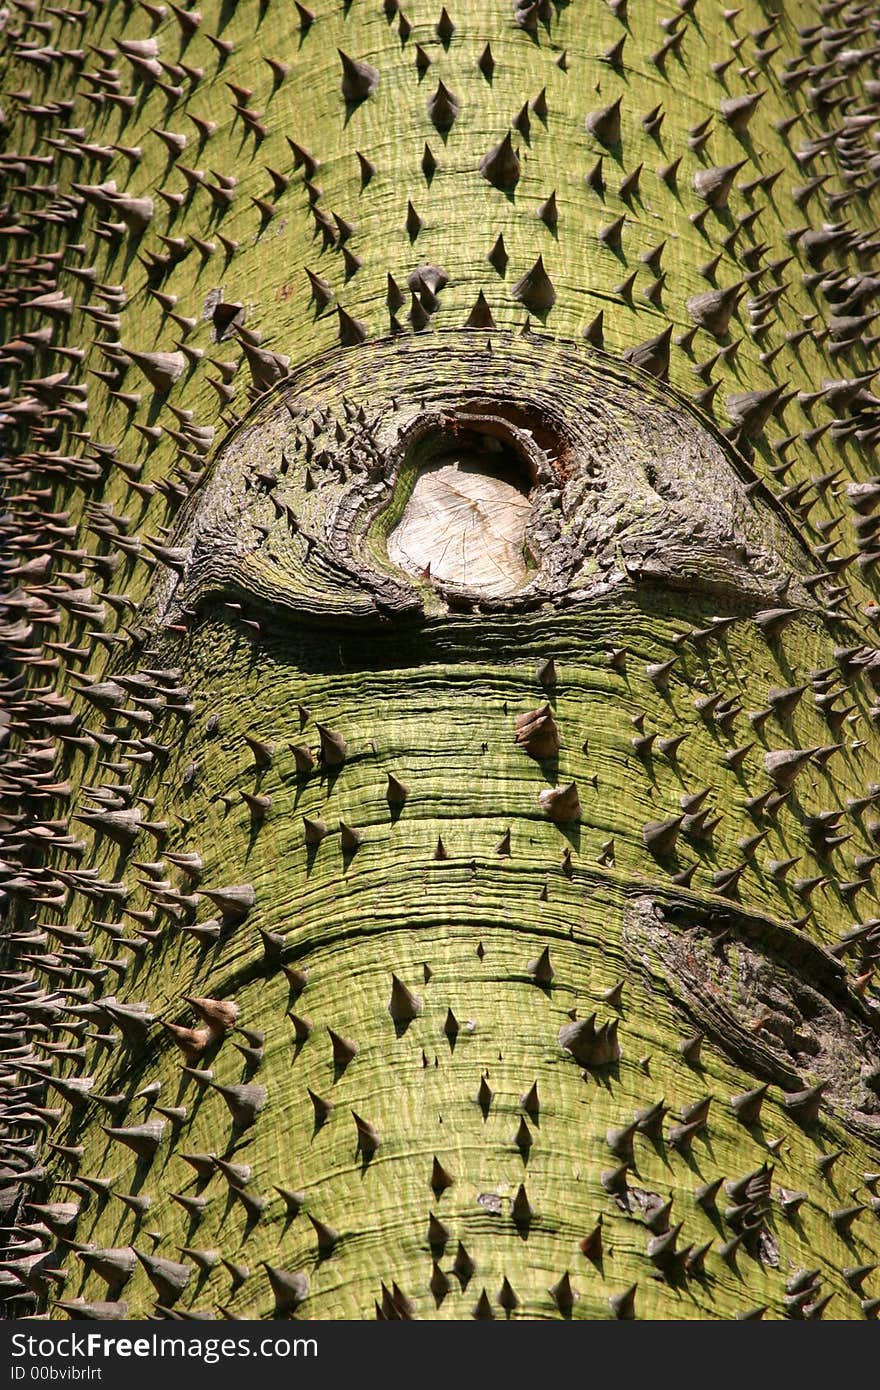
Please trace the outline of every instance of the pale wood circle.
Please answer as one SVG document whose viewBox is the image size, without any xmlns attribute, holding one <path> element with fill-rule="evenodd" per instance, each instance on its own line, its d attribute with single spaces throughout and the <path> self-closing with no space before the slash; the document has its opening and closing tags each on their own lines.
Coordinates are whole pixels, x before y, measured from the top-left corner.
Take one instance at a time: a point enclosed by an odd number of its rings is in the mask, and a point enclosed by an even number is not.
<svg viewBox="0 0 880 1390">
<path fill-rule="evenodd" d="M 531 509 L 530 497 L 504 475 L 512 472 L 505 468 L 493 469 L 488 456 L 463 449 L 447 454 L 421 469 L 399 524 L 388 537 L 388 557 L 403 570 L 489 596 L 503 596 L 516 591 L 528 577 L 525 548 L 525 529 Z"/>
</svg>

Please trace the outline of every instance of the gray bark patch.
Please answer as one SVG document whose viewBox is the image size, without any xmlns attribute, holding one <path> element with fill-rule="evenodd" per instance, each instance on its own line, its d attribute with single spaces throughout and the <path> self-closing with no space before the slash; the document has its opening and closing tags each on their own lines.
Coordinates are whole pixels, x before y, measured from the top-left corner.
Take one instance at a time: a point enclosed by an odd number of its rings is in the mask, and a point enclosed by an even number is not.
<svg viewBox="0 0 880 1390">
<path fill-rule="evenodd" d="M 622 939 L 631 964 L 659 978 L 677 1005 L 718 1047 L 755 1077 L 773 1081 L 788 1091 L 803 1087 L 809 1078 L 827 1082 L 825 1099 L 843 1120 L 855 1121 L 861 1129 L 880 1135 L 880 1099 L 866 1082 L 880 1067 L 880 1047 L 876 1023 L 863 1015 L 854 996 L 850 1008 L 840 987 L 822 987 L 821 981 L 782 957 L 781 950 L 759 946 L 735 914 L 717 913 L 702 915 L 696 905 L 685 921 L 672 921 L 665 906 L 646 896 L 635 901 L 625 916 Z"/>
</svg>

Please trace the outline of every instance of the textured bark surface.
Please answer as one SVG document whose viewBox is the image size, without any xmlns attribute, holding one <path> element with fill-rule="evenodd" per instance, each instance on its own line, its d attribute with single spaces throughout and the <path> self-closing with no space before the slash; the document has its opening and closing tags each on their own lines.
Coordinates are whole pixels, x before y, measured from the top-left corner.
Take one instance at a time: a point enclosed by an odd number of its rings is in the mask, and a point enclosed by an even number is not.
<svg viewBox="0 0 880 1390">
<path fill-rule="evenodd" d="M 875 443 L 876 7 L 872 4 L 559 4 L 334 4 L 45 6 L 14 4 L 3 31 L 4 325 L 4 640 L 2 811 L 4 916 L 2 1197 L 10 1228 L 0 1274 L 9 1315 L 622 1318 L 875 1317 L 880 1303 L 878 924 L 873 872 L 880 858 Z M 490 500 L 515 495 L 516 524 L 483 500 L 463 519 L 448 496 L 406 552 L 407 526 L 451 458 Z M 511 537 L 497 576 L 480 566 L 497 531 Z"/>
</svg>

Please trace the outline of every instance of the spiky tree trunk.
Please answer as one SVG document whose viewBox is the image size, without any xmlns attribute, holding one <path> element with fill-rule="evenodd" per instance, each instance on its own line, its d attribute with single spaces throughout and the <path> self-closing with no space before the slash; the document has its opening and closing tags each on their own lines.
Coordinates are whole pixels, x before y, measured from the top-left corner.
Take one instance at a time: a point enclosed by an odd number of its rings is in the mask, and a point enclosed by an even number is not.
<svg viewBox="0 0 880 1390">
<path fill-rule="evenodd" d="M 80 9 L 15 0 L 4 35 L 5 319 L 5 636 L 4 893 L 6 901 L 4 1202 L 19 1225 L 2 1267 L 11 1315 L 45 1307 L 83 1317 L 205 1312 L 237 1317 L 753 1317 L 875 1316 L 878 1304 L 876 896 L 877 717 L 874 321 L 878 14 L 873 3 L 599 3 L 355 0 L 343 5 L 86 3 Z"/>
</svg>

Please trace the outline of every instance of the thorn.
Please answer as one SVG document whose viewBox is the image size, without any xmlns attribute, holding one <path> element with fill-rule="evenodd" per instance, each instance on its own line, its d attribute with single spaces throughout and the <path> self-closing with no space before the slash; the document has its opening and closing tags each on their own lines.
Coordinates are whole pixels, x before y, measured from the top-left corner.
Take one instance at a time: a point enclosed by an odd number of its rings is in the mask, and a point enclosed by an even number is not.
<svg viewBox="0 0 880 1390">
<path fill-rule="evenodd" d="M 307 1088 L 309 1096 L 313 1106 L 316 1128 L 321 1128 L 326 1122 L 332 1114 L 334 1107 L 333 1103 L 320 1097 L 317 1093 L 313 1092 L 311 1088 Z"/>
<path fill-rule="evenodd" d="M 558 1034 L 558 1041 L 563 1051 L 570 1053 L 579 1064 L 587 1068 L 606 1065 L 620 1059 L 621 1051 L 617 1038 L 618 1022 L 615 1018 L 596 1029 L 595 1014 L 584 1020 L 577 1020 L 562 1027 Z"/>
<path fill-rule="evenodd" d="M 288 1316 L 296 1312 L 309 1295 L 309 1277 L 302 1271 L 290 1272 L 273 1266 L 263 1261 L 263 1267 L 275 1300 L 275 1316 Z"/>
<path fill-rule="evenodd" d="M 622 1320 L 635 1320 L 635 1300 L 638 1286 L 634 1284 L 621 1293 L 609 1296 L 609 1305 L 614 1318 Z"/>
<path fill-rule="evenodd" d="M 592 346 L 601 350 L 604 345 L 604 335 L 603 331 L 604 311 L 600 311 L 590 323 L 583 331 L 584 339 Z"/>
<path fill-rule="evenodd" d="M 328 767 L 340 767 L 345 761 L 347 748 L 345 739 L 340 733 L 332 731 L 325 725 L 319 723 L 316 725 L 320 738 L 320 755 L 322 763 Z"/>
<path fill-rule="evenodd" d="M 555 190 L 545 201 L 540 204 L 537 210 L 537 217 L 553 232 L 555 232 L 558 224 L 558 213 Z"/>
<path fill-rule="evenodd" d="M 360 151 L 356 151 L 356 153 L 359 165 L 361 188 L 366 188 L 377 172 L 377 166 L 364 154 Z"/>
<path fill-rule="evenodd" d="M 366 99 L 377 89 L 379 82 L 379 73 L 377 69 L 364 61 L 351 58 L 341 50 L 337 50 L 342 64 L 341 92 L 344 100 L 349 103 L 356 104 Z"/>
<path fill-rule="evenodd" d="M 513 1217 L 513 1225 L 523 1227 L 530 1225 L 535 1214 L 525 1189 L 525 1184 L 521 1182 L 510 1206 L 510 1213 Z"/>
<path fill-rule="evenodd" d="M 803 1124 L 812 1124 L 818 1119 L 822 1098 L 829 1082 L 825 1081 L 797 1092 L 783 1094 L 783 1105 L 787 1112 Z"/>
<path fill-rule="evenodd" d="M 480 290 L 476 301 L 465 322 L 465 327 L 477 329 L 494 329 L 496 324 L 487 301 L 482 290 Z"/>
<path fill-rule="evenodd" d="M 545 947 L 538 958 L 528 962 L 527 969 L 528 974 L 532 976 L 536 983 L 542 986 L 549 986 L 553 980 L 554 972 L 551 964 L 549 947 Z"/>
<path fill-rule="evenodd" d="M 310 1213 L 306 1213 L 315 1232 L 319 1256 L 326 1257 L 332 1253 L 340 1238 L 338 1232 L 332 1227 L 321 1221 Z"/>
<path fill-rule="evenodd" d="M 674 851 L 678 834 L 684 820 L 684 816 L 677 816 L 661 822 L 649 822 L 643 827 L 642 838 L 645 846 L 655 857 L 665 857 L 671 855 Z"/>
<path fill-rule="evenodd" d="M 678 1049 L 685 1061 L 692 1066 L 698 1066 L 700 1062 L 700 1055 L 702 1044 L 704 1040 L 704 1034 L 698 1033 L 678 1044 Z"/>
<path fill-rule="evenodd" d="M 356 1112 L 352 1111 L 357 1131 L 358 1150 L 365 1159 L 369 1160 L 378 1150 L 381 1142 L 375 1126 L 362 1119 Z"/>
<path fill-rule="evenodd" d="M 455 1182 L 453 1177 L 436 1156 L 434 1155 L 430 1185 L 437 1198 L 448 1188 Z"/>
<path fill-rule="evenodd" d="M 354 854 L 363 842 L 363 833 L 351 827 L 344 822 L 339 821 L 340 835 L 340 842 L 343 853 L 348 854 Z"/>
<path fill-rule="evenodd" d="M 515 187 L 520 177 L 520 162 L 518 154 L 513 146 L 510 131 L 508 131 L 499 144 L 490 149 L 480 162 L 479 168 L 481 175 L 498 189 L 509 191 Z"/>
<path fill-rule="evenodd" d="M 368 333 L 367 325 L 363 322 L 353 318 L 338 304 L 337 311 L 339 323 L 339 341 L 341 346 L 354 346 L 358 345 L 366 340 Z"/>
<path fill-rule="evenodd" d="M 489 42 L 487 42 L 478 59 L 478 68 L 487 81 L 491 82 L 495 67 L 495 61 L 491 51 L 491 47 Z"/>
<path fill-rule="evenodd" d="M 489 262 L 499 275 L 504 276 L 509 258 L 505 248 L 503 235 L 499 234 L 487 258 Z"/>
<path fill-rule="evenodd" d="M 386 799 L 391 807 L 398 807 L 404 805 L 409 794 L 409 788 L 392 774 L 388 772 L 387 777 Z"/>
<path fill-rule="evenodd" d="M 508 1276 L 504 1276 L 502 1285 L 497 1297 L 498 1303 L 508 1315 L 514 1311 L 521 1303 L 507 1277 Z"/>
<path fill-rule="evenodd" d="M 392 973 L 392 991 L 387 1011 L 395 1022 L 409 1022 L 418 1016 L 422 1008 L 421 1002 L 396 975 Z"/>
<path fill-rule="evenodd" d="M 349 1039 L 343 1038 L 328 1027 L 328 1032 L 331 1040 L 334 1064 L 338 1068 L 346 1068 L 358 1054 L 359 1049 L 357 1043 Z"/>
<path fill-rule="evenodd" d="M 411 242 L 415 241 L 425 224 L 423 220 L 414 207 L 410 200 L 407 205 L 406 231 Z"/>
<path fill-rule="evenodd" d="M 517 283 L 511 291 L 514 298 L 520 302 L 531 312 L 539 316 L 550 311 L 556 301 L 556 293 L 549 276 L 544 267 L 543 260 L 540 255 L 532 267 Z"/>
<path fill-rule="evenodd" d="M 461 1241 L 459 1241 L 452 1269 L 464 1288 L 476 1270 L 476 1265 Z"/>
<path fill-rule="evenodd" d="M 577 822 L 582 814 L 576 783 L 572 782 L 566 786 L 549 789 L 540 792 L 537 799 L 541 808 L 550 820 L 561 824 Z"/>
<path fill-rule="evenodd" d="M 428 101 L 427 107 L 428 115 L 436 129 L 442 133 L 448 132 L 452 128 L 459 111 L 459 104 L 457 99 L 451 91 L 441 81 L 432 97 Z"/>
<path fill-rule="evenodd" d="M 618 97 L 616 101 L 602 109 L 588 114 L 585 121 L 586 131 L 607 146 L 614 146 L 620 144 L 621 134 L 620 110 L 622 98 Z"/>
<path fill-rule="evenodd" d="M 600 1215 L 592 1231 L 587 1234 L 579 1243 L 579 1247 L 584 1257 L 596 1264 L 601 1263 L 603 1251 L 602 1230 L 602 1221 Z"/>
</svg>

